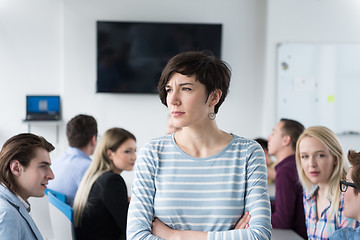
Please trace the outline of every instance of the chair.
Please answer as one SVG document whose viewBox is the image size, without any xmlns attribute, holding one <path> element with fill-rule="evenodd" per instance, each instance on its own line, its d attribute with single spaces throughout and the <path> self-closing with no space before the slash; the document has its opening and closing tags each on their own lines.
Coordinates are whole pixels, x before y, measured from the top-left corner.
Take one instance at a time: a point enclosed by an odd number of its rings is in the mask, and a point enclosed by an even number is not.
<svg viewBox="0 0 360 240">
<path fill-rule="evenodd" d="M 31 208 L 30 214 L 35 223 L 40 231 L 42 235 L 45 240 L 53 240 L 54 238 L 50 217 L 49 206 L 48 197 L 49 196 L 45 195 L 44 196 L 40 198 L 34 197 L 30 197 L 28 200 L 30 204 Z"/>
<path fill-rule="evenodd" d="M 48 195 L 48 192 L 50 192 L 54 195 L 55 195 L 56 198 L 65 203 L 66 203 L 66 195 L 64 194 L 51 189 L 46 188 L 48 189 L 45 190 L 45 194 Z"/>
<path fill-rule="evenodd" d="M 47 191 L 48 198 L 49 202 L 49 209 L 52 227 L 55 239 L 58 240 L 75 240 L 74 223 L 73 209 L 63 201 L 57 198 L 53 191 Z"/>
</svg>

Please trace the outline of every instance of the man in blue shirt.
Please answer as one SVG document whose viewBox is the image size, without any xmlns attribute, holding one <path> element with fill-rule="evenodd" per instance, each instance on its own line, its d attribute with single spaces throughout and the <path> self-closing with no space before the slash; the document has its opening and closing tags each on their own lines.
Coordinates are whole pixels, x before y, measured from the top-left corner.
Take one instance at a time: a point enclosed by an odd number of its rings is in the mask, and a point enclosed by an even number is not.
<svg viewBox="0 0 360 240">
<path fill-rule="evenodd" d="M 70 146 L 65 153 L 55 160 L 52 168 L 56 178 L 48 185 L 49 189 L 57 191 L 66 195 L 66 202 L 72 206 L 77 189 L 84 174 L 91 162 L 90 156 L 93 154 L 97 143 L 97 133 L 98 133 L 96 120 L 92 116 L 80 114 L 71 119 L 67 124 L 66 129 L 66 133 L 68 140 Z"/>
</svg>

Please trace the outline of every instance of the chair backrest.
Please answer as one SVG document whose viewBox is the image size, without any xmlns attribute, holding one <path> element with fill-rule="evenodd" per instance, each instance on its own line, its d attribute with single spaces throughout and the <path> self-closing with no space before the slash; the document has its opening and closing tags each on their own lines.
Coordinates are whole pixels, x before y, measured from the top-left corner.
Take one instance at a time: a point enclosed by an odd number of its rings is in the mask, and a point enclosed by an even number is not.
<svg viewBox="0 0 360 240">
<path fill-rule="evenodd" d="M 75 239 L 74 228 L 74 224 L 73 209 L 68 205 L 64 202 L 58 199 L 55 195 L 55 194 L 50 191 L 47 192 L 49 203 L 49 208 L 52 227 L 54 235 L 56 240 L 64 240 L 64 239 L 68 240 Z"/>
<path fill-rule="evenodd" d="M 48 189 L 48 187 L 45 191 L 46 196 L 48 193 L 49 192 L 50 192 L 54 195 L 55 195 L 56 198 L 65 203 L 66 203 L 66 195 L 64 194 L 51 189 Z"/>
</svg>

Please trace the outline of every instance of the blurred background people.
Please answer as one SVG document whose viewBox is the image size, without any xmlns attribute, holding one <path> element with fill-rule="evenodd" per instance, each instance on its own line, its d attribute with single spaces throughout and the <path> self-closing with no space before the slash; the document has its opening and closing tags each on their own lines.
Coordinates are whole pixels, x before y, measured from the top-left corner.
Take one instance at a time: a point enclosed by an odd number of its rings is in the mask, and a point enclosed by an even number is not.
<svg viewBox="0 0 360 240">
<path fill-rule="evenodd" d="M 296 143 L 298 138 L 304 129 L 304 126 L 300 123 L 294 120 L 288 119 L 281 119 L 274 127 L 272 132 L 268 139 L 268 153 L 276 158 L 276 164 L 275 169 L 276 173 L 275 182 L 275 201 L 270 203 L 272 212 L 271 220 L 273 228 L 287 229 L 291 229 L 303 238 L 307 239 L 303 201 L 303 190 L 298 177 L 296 166 L 295 155 Z"/>
<path fill-rule="evenodd" d="M 119 128 L 111 128 L 105 132 L 96 149 L 94 158 L 89 168 L 86 172 L 77 191 L 74 203 L 74 211 L 76 239 L 78 240 L 105 239 L 109 240 L 114 239 L 126 240 L 126 228 L 128 205 L 128 197 L 126 185 L 124 179 L 119 175 L 123 171 L 129 171 L 133 169 L 136 158 L 136 139 L 134 135 L 125 129 Z"/>
<path fill-rule="evenodd" d="M 260 144 L 263 149 L 265 156 L 266 163 L 267 167 L 268 181 L 268 183 L 270 183 L 274 182 L 276 176 L 275 165 L 276 165 L 274 161 L 271 158 L 271 157 L 268 152 L 268 142 L 266 139 L 262 138 L 253 139 Z"/>
<path fill-rule="evenodd" d="M 182 129 L 182 128 L 174 126 L 173 121 L 173 120 L 169 114 L 167 122 L 167 131 L 166 129 L 167 134 L 169 134 L 173 133 Z"/>
<path fill-rule="evenodd" d="M 55 180 L 50 183 L 48 187 L 51 189 L 66 195 L 66 201 L 71 207 L 73 204 L 74 198 L 81 180 L 85 172 L 88 168 L 91 162 L 90 156 L 93 154 L 97 143 L 97 133 L 98 135 L 97 123 L 94 117 L 87 115 L 80 114 L 71 119 L 67 124 L 66 129 L 66 133 L 69 145 L 67 151 L 54 161 L 53 170 L 56 177 Z"/>
</svg>

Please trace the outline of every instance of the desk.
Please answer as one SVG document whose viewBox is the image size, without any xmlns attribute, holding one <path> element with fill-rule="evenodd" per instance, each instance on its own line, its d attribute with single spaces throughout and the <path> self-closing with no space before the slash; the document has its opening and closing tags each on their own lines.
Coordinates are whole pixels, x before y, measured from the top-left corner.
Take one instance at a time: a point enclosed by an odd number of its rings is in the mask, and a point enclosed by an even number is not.
<svg viewBox="0 0 360 240">
<path fill-rule="evenodd" d="M 273 229 L 271 239 L 274 240 L 303 240 L 303 238 L 301 237 L 296 233 L 292 230 L 288 229 Z"/>
<path fill-rule="evenodd" d="M 34 125 L 47 125 L 56 126 L 56 141 L 58 144 L 59 140 L 59 126 L 61 125 L 62 121 L 60 120 L 51 120 L 45 121 L 35 120 L 31 121 L 27 120 L 22 121 L 28 125 L 28 133 L 31 133 L 31 126 Z"/>
</svg>

